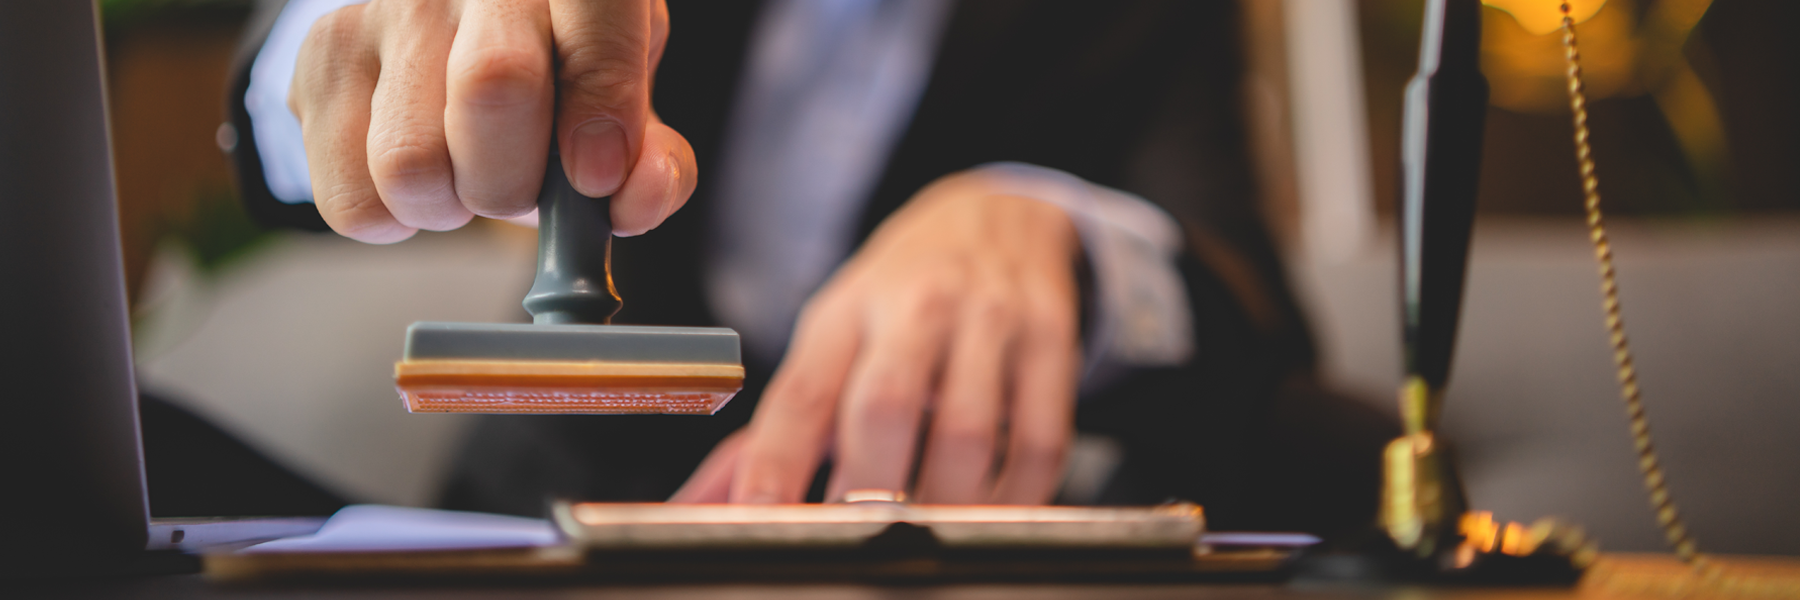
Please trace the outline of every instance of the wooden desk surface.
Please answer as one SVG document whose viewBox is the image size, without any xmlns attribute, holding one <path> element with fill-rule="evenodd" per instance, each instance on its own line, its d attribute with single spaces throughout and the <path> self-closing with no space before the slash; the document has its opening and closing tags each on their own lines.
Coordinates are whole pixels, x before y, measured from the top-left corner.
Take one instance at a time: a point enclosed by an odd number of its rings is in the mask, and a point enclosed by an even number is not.
<svg viewBox="0 0 1800 600">
<path fill-rule="evenodd" d="M 1075 599 L 1098 598 L 1125 600 L 1184 598 L 1231 600 L 1376 599 L 1430 600 L 1537 599 L 1620 600 L 1658 598 L 1717 598 L 1800 599 L 1800 557 L 1720 557 L 1720 576 L 1704 581 L 1672 557 L 1661 555 L 1606 555 L 1577 586 L 1567 588 L 1493 587 L 1453 587 L 1323 584 L 1116 584 L 995 583 L 942 585 L 790 584 L 639 585 L 620 586 L 597 584 L 394 586 L 266 588 L 218 586 L 196 575 L 86 580 L 24 581 L 0 582 L 0 597 L 11 599 L 48 598 L 199 599 L 282 598 L 409 599 L 486 599 L 491 598 L 548 599 L 619 598 L 624 599 L 725 598 L 748 600 L 897 599 L 942 600 Z"/>
</svg>

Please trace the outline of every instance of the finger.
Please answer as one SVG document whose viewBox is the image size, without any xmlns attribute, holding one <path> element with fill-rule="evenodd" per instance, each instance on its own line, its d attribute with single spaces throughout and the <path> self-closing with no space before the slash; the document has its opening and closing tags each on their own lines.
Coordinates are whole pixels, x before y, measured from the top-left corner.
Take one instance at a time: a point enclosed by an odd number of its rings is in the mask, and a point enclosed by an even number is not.
<svg viewBox="0 0 1800 600">
<path fill-rule="evenodd" d="M 491 218 L 513 218 L 532 211 L 542 181 L 550 141 L 555 82 L 552 73 L 550 18 L 545 0 L 502 0 L 470 4 L 464 11 L 448 57 L 444 122 L 450 157 L 454 167 L 456 192 L 467 211 Z"/>
<path fill-rule="evenodd" d="M 630 176 L 611 202 L 611 214 L 614 232 L 622 237 L 640 235 L 658 226 L 684 204 L 694 191 L 696 183 L 696 169 L 693 150 L 685 138 L 668 126 L 653 120 L 648 126 L 643 155 L 637 162 Z"/>
<path fill-rule="evenodd" d="M 752 436 L 746 445 L 730 494 L 733 503 L 796 503 L 802 501 L 831 437 L 833 421 L 847 372 L 862 335 L 850 302 L 833 298 L 827 290 L 816 297 L 803 314 L 786 357 L 761 398 L 750 427 Z"/>
<path fill-rule="evenodd" d="M 835 501 L 851 489 L 879 489 L 901 491 L 907 489 L 917 445 L 920 422 L 944 355 L 954 293 L 923 286 L 875 311 L 866 343 L 860 349 L 845 390 L 838 422 L 835 467 L 827 498 Z"/>
<path fill-rule="evenodd" d="M 660 60 L 664 52 L 670 29 L 669 15 L 666 0 L 656 0 L 651 17 L 651 44 L 648 69 L 652 82 L 660 64 Z"/>
<path fill-rule="evenodd" d="M 993 502 L 1003 504 L 1043 504 L 1051 500 L 1061 480 L 1066 451 L 1073 434 L 1073 411 L 1080 364 L 1073 305 L 1060 303 L 1054 307 L 1035 309 L 1036 318 L 1026 318 L 1028 324 L 1017 347 L 1017 362 L 1012 370 L 1015 393 L 1010 409 L 1006 455 L 991 496 Z M 1055 294 L 1034 293 L 1033 297 L 1073 297 L 1073 290 Z"/>
<path fill-rule="evenodd" d="M 556 130 L 566 172 L 576 190 L 590 197 L 610 196 L 621 186 L 641 151 L 649 108 L 650 53 L 652 42 L 653 0 L 617 0 L 599 3 L 587 0 L 550 0 L 552 32 L 558 58 Z"/>
<path fill-rule="evenodd" d="M 970 504 L 985 501 L 988 495 L 988 479 L 993 473 L 997 433 L 1006 399 L 1004 358 L 1009 349 L 1015 316 L 1002 299 L 979 298 L 966 303 L 946 364 L 921 463 L 916 495 L 919 502 L 937 504 Z"/>
<path fill-rule="evenodd" d="M 444 130 L 444 72 L 450 42 L 456 26 L 449 3 L 382 2 L 369 4 L 364 19 L 371 30 L 406 33 L 381 36 L 379 41 L 380 73 L 372 96 L 367 141 L 368 169 L 373 184 L 392 216 L 407 227 L 443 231 L 463 226 L 473 217 L 457 197 Z"/>
<path fill-rule="evenodd" d="M 347 237 L 370 243 L 393 243 L 410 237 L 417 229 L 400 223 L 382 202 L 368 172 L 367 147 L 370 104 L 379 67 L 377 52 L 365 40 L 361 19 L 365 5 L 352 5 L 325 15 L 314 24 L 300 50 L 289 103 L 300 123 L 310 171 L 315 203 L 324 221 L 335 231 Z"/>
<path fill-rule="evenodd" d="M 646 130 L 643 150 L 624 185 L 611 201 L 611 213 L 615 236 L 627 237 L 639 235 L 657 227 L 677 210 L 684 205 L 695 189 L 697 171 L 692 148 L 684 137 L 662 123 L 652 110 Z M 652 83 L 665 49 L 669 32 L 669 17 L 666 1 L 656 0 L 651 13 L 651 39 L 648 70 Z"/>
<path fill-rule="evenodd" d="M 731 482 L 743 452 L 748 430 L 742 428 L 729 435 L 715 447 L 690 476 L 686 482 L 668 499 L 668 503 L 722 503 L 728 501 Z"/>
</svg>

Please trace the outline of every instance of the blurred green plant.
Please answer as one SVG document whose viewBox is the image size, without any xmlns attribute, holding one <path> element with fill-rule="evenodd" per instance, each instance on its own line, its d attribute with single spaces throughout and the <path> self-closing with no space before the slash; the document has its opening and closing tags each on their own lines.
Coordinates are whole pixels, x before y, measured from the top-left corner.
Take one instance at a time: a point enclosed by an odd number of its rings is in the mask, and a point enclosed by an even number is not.
<svg viewBox="0 0 1800 600">
<path fill-rule="evenodd" d="M 171 15 L 182 15 L 191 16 L 205 14 L 240 17 L 254 6 L 254 0 L 98 0 L 104 26 L 108 32 L 118 31 L 144 22 Z"/>
<path fill-rule="evenodd" d="M 236 192 L 228 187 L 214 187 L 196 191 L 191 210 L 184 218 L 171 220 L 165 224 L 164 241 L 175 241 L 187 249 L 200 273 L 207 276 L 213 276 L 240 259 L 253 253 L 275 237 L 272 232 L 255 223 L 246 213 Z"/>
<path fill-rule="evenodd" d="M 173 242 L 186 249 L 201 274 L 211 276 L 242 257 L 251 253 L 271 237 L 270 233 L 252 221 L 243 208 L 236 192 L 229 184 L 201 183 L 191 191 L 183 209 L 161 215 L 153 227 L 161 243 Z M 241 21 L 254 6 L 255 0 L 97 0 L 105 30 L 111 36 L 143 27 L 156 27 L 162 24 L 199 21 Z"/>
</svg>

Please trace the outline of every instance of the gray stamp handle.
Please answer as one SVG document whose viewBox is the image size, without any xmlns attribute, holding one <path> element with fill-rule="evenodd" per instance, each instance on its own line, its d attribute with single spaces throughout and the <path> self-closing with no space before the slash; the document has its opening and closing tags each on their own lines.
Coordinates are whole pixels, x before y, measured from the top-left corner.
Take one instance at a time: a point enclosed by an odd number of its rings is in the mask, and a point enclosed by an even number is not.
<svg viewBox="0 0 1800 600">
<path fill-rule="evenodd" d="M 609 198 L 589 198 L 576 191 L 566 177 L 559 154 L 553 147 L 547 161 L 544 180 L 538 199 L 539 245 L 536 277 L 522 304 L 532 316 L 534 324 L 607 324 L 623 304 L 611 281 L 610 260 L 612 233 Z"/>
</svg>

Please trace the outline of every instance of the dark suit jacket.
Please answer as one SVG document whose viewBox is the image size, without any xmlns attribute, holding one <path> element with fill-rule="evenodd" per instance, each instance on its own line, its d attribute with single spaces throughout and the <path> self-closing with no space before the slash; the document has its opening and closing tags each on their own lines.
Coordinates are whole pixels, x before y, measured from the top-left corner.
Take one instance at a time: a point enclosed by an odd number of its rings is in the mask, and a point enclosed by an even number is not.
<svg viewBox="0 0 1800 600">
<path fill-rule="evenodd" d="M 1077 427 L 1119 440 L 1126 456 L 1101 499 L 1113 503 L 1153 503 L 1179 497 L 1204 503 L 1215 526 L 1325 530 L 1363 523 L 1373 512 L 1376 453 L 1386 429 L 1379 418 L 1309 387 L 1313 349 L 1260 216 L 1239 107 L 1240 66 L 1236 4 L 1219 1 L 964 0 L 956 5 L 916 114 L 887 164 L 859 227 L 863 237 L 918 189 L 938 177 L 987 162 L 1010 159 L 1054 168 L 1152 200 L 1177 218 L 1187 238 L 1180 266 L 1192 305 L 1197 353 L 1183 367 L 1142 370 L 1079 405 Z M 486 418 L 466 446 L 443 500 L 451 507 L 536 514 L 546 494 L 594 500 L 662 500 L 675 489 L 718 439 L 746 422 L 773 365 L 750 364 L 746 390 L 716 417 L 555 417 L 511 416 Z M 669 0 L 673 31 L 656 80 L 655 105 L 662 118 L 692 142 L 702 172 L 717 162 L 751 27 L 761 3 L 741 0 Z M 614 280 L 626 302 L 617 322 L 714 326 L 701 276 L 712 191 L 705 175 L 690 203 L 652 234 L 615 241 Z M 235 153 L 248 207 L 268 222 L 321 230 L 311 206 L 277 206 L 264 187 L 253 143 L 242 143 Z M 251 140 L 241 96 L 248 81 L 246 61 L 233 99 L 240 140 Z"/>
</svg>

